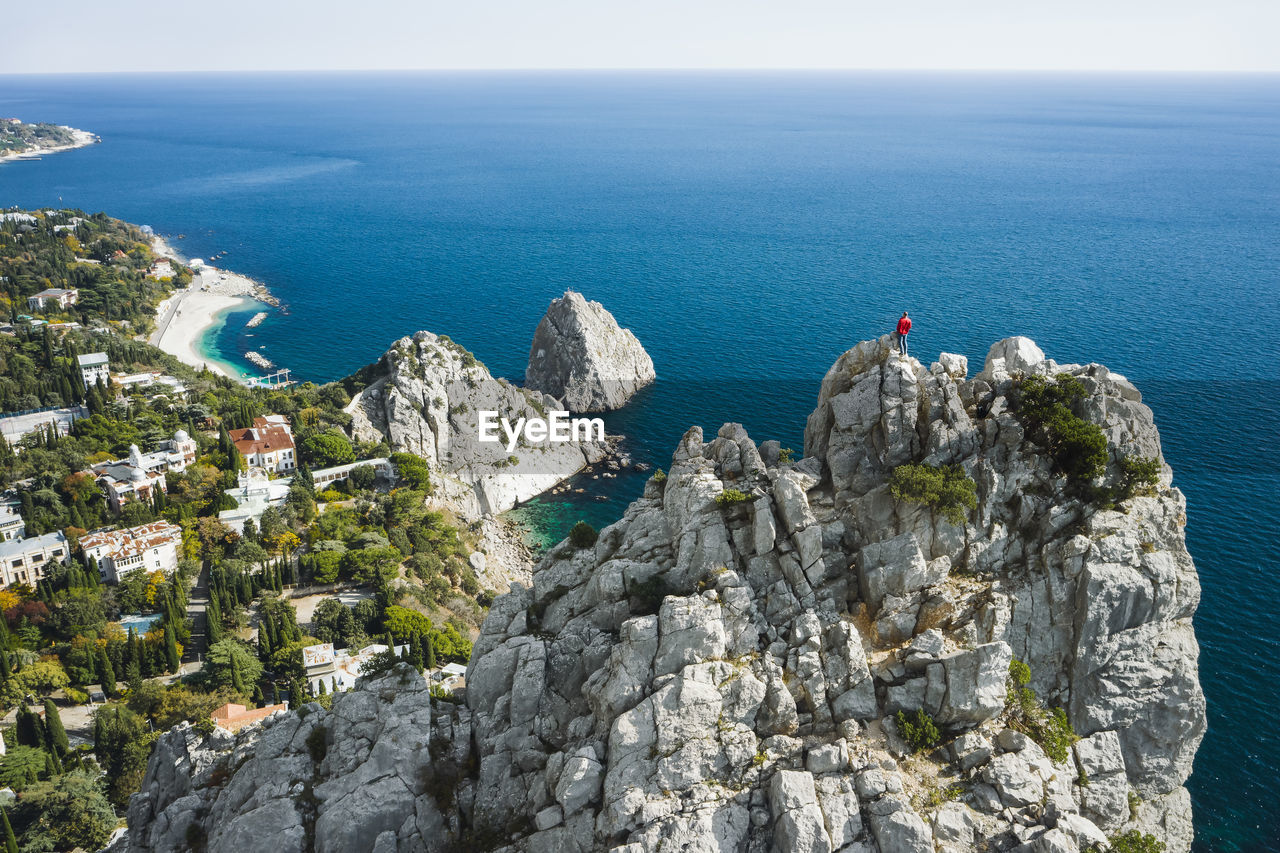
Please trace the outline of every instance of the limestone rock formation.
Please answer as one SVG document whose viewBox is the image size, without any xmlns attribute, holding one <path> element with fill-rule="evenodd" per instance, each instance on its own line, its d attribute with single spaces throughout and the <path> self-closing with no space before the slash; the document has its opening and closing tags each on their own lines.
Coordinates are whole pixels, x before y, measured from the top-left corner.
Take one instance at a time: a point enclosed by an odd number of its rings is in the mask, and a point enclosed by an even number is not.
<svg viewBox="0 0 1280 853">
<path fill-rule="evenodd" d="M 620 408 L 640 389 L 656 379 L 652 360 L 631 331 L 620 327 L 611 313 L 599 303 L 587 300 L 577 292 L 567 290 L 563 296 L 552 301 L 536 330 L 530 350 L 524 383 L 527 388 L 545 393 L 561 401 L 568 410 L 575 412 L 600 412 Z"/>
<path fill-rule="evenodd" d="M 1055 365 L 1024 339 L 1000 342 L 972 381 L 955 359 L 925 367 L 892 351 L 887 338 L 855 346 L 828 371 L 806 433 L 806 459 L 784 466 L 731 423 L 708 442 L 697 427 L 684 435 L 668 468 L 589 549 L 560 544 L 537 567 L 531 583 L 494 601 L 468 668 L 465 707 L 433 702 L 428 726 L 425 695 L 386 676 L 337 699 L 333 713 L 276 721 L 260 735 L 216 736 L 199 747 L 185 728 L 165 735 L 129 813 L 132 851 L 181 849 L 182 837 L 206 837 L 208 853 L 239 853 L 250 825 L 282 853 L 312 837 L 317 850 L 704 851 L 1080 851 L 1128 828 L 1156 834 L 1175 853 L 1190 849 L 1189 797 L 1183 786 L 1206 724 L 1191 619 L 1199 598 L 1198 579 L 1183 540 L 1184 502 L 1165 466 L 1155 488 L 1112 509 L 1094 505 L 1058 474 L 1011 409 L 1010 395 L 1026 375 L 1070 373 L 1087 388 L 1086 413 L 1107 435 L 1112 469 L 1128 453 L 1159 457 L 1159 436 L 1135 386 L 1099 365 Z M 1060 762 L 1008 722 L 1006 677 L 1012 657 L 1028 663 L 1037 694 L 1065 711 L 1080 739 Z M 977 505 L 959 525 L 932 507 L 891 497 L 886 480 L 898 464 L 958 464 L 976 484 Z M 931 714 L 943 736 L 940 747 L 910 757 L 894 711 Z M 320 762 L 302 746 L 321 725 L 327 750 Z M 352 814 L 350 827 L 333 826 L 338 810 Z M 750 500 L 716 500 L 731 487 Z"/>
<path fill-rule="evenodd" d="M 501 442 L 480 441 L 480 412 L 491 411 L 515 424 L 519 418 L 545 418 L 556 401 L 493 377 L 473 355 L 447 337 L 423 332 L 398 340 L 379 362 L 380 376 L 356 395 L 345 411 L 352 415 L 352 436 L 365 441 L 387 440 L 394 450 L 410 452 L 425 458 L 431 467 L 439 492 L 456 503 L 463 514 L 471 517 L 500 512 L 545 491 L 606 454 L 607 448 L 602 442 L 521 442 L 509 451 L 500 428 Z"/>
</svg>

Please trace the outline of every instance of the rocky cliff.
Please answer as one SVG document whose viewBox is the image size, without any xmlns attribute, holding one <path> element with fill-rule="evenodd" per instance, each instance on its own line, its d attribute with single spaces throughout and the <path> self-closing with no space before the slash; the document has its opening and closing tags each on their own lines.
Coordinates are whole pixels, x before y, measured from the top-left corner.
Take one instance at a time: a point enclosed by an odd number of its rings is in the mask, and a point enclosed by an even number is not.
<svg viewBox="0 0 1280 853">
<path fill-rule="evenodd" d="M 1159 458 L 1159 436 L 1135 386 L 1099 365 L 1056 366 L 1025 338 L 998 342 L 977 377 L 967 379 L 964 358 L 944 355 L 930 367 L 892 353 L 886 337 L 845 352 L 827 374 L 806 431 L 805 459 L 784 465 L 773 441 L 758 445 L 733 423 L 708 442 L 696 427 L 683 436 L 669 467 L 589 549 L 559 545 L 539 566 L 531 582 L 494 602 L 467 673 L 466 705 L 427 702 L 417 677 L 403 668 L 337 698 L 333 711 L 283 716 L 263 730 L 200 739 L 183 727 L 164 735 L 130 812 L 131 850 L 179 850 L 194 837 L 209 851 L 292 850 L 729 851 L 1080 851 L 1128 828 L 1156 834 L 1176 853 L 1191 847 L 1190 807 L 1184 784 L 1205 726 L 1192 618 L 1200 587 L 1183 538 L 1184 502 L 1162 461 L 1155 488 L 1108 508 L 1061 476 L 1009 406 L 1026 376 L 1071 374 L 1085 389 L 1082 411 L 1106 434 L 1109 480 L 1128 456 Z M 974 484 L 976 504 L 964 517 L 890 494 L 892 472 L 905 464 L 959 465 Z M 1029 666 L 1030 686 L 1046 704 L 1063 708 L 1080 740 L 1041 745 L 1014 725 L 1020 701 L 1008 677 L 1014 658 Z M 912 753 L 894 714 L 924 710 L 936 723 L 942 742 Z"/>
<path fill-rule="evenodd" d="M 479 412 L 494 411 L 514 424 L 519 418 L 545 418 L 557 401 L 537 392 L 525 390 L 493 376 L 471 353 L 447 337 L 423 332 L 398 340 L 379 362 L 380 377 L 354 397 L 346 411 L 353 416 L 352 435 L 364 441 L 386 439 L 394 450 L 419 454 L 430 463 L 439 492 L 469 517 L 503 511 L 546 490 L 606 455 L 607 449 L 602 442 L 531 443 L 522 441 L 509 451 L 505 436 L 498 442 L 480 442 Z"/>
<path fill-rule="evenodd" d="M 566 291 L 563 297 L 553 300 L 537 328 L 531 345 L 524 386 L 557 397 L 568 410 L 576 412 L 599 412 L 620 408 L 640 389 L 656 379 L 652 360 L 631 331 L 620 327 L 611 313 L 599 303 L 587 300 L 578 292 Z"/>
</svg>

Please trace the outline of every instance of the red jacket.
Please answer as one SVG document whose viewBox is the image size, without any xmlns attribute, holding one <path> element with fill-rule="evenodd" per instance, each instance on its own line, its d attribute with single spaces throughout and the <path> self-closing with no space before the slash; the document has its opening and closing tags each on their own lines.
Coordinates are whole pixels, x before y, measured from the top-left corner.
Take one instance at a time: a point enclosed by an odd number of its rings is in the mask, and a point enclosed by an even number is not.
<svg viewBox="0 0 1280 853">
<path fill-rule="evenodd" d="M 897 333 L 902 336 L 907 335 L 911 329 L 912 323 L 909 318 L 904 316 L 899 321 L 897 325 Z"/>
</svg>

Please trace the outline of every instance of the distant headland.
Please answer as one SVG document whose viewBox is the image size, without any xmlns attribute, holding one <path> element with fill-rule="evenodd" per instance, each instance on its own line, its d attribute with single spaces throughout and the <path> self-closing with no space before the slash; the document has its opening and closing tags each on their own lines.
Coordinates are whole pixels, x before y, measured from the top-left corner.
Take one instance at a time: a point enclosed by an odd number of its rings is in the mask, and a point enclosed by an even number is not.
<svg viewBox="0 0 1280 853">
<path fill-rule="evenodd" d="M 102 141 L 96 134 L 66 126 L 44 123 L 26 123 L 17 118 L 0 118 L 0 160 L 11 159 L 37 159 L 43 155 L 88 146 Z"/>
</svg>

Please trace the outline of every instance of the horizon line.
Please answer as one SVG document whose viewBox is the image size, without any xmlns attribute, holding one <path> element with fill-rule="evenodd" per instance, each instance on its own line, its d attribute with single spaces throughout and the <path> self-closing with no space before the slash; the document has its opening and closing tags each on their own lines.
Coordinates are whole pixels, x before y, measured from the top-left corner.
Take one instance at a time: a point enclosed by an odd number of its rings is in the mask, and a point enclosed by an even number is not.
<svg viewBox="0 0 1280 853">
<path fill-rule="evenodd" d="M 691 73 L 720 74 L 751 73 L 862 73 L 947 74 L 1090 74 L 1179 75 L 1242 75 L 1257 76 L 1280 75 L 1280 69 L 1214 68 L 1097 68 L 1043 67 L 1008 68 L 998 67 L 910 67 L 800 66 L 757 67 L 743 66 L 626 66 L 561 67 L 541 66 L 519 67 L 439 67 L 353 68 L 220 68 L 20 71 L 0 70 L 0 77 L 15 76 L 36 77 L 110 75 L 312 74 L 446 73 L 453 74 L 536 73 L 660 73 L 686 74 Z"/>
</svg>

